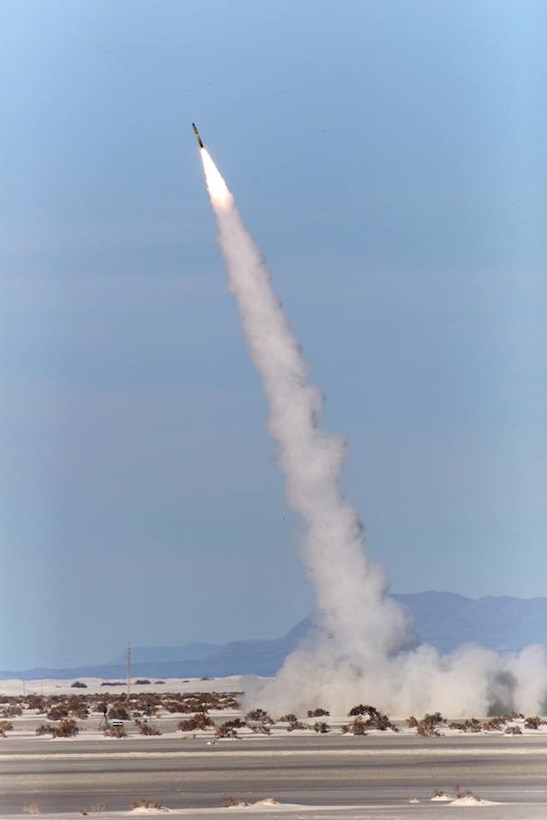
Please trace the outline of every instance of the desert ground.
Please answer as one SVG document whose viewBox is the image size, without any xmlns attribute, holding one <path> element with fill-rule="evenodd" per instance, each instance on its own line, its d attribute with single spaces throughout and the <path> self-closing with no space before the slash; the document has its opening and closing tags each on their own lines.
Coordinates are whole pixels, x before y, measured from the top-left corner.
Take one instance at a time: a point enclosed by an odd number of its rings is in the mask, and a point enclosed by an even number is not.
<svg viewBox="0 0 547 820">
<path fill-rule="evenodd" d="M 513 715 L 454 722 L 442 714 L 388 717 L 369 706 L 357 703 L 352 715 L 325 715 L 319 705 L 307 715 L 269 715 L 261 709 L 246 713 L 241 702 L 244 683 L 238 676 L 213 680 L 131 680 L 129 692 L 125 680 L 0 680 L 0 815 L 14 819 L 35 816 L 53 818 L 177 817 L 286 818 L 372 818 L 395 820 L 469 817 L 473 809 L 489 820 L 547 819 L 547 724 L 537 716 Z"/>
</svg>

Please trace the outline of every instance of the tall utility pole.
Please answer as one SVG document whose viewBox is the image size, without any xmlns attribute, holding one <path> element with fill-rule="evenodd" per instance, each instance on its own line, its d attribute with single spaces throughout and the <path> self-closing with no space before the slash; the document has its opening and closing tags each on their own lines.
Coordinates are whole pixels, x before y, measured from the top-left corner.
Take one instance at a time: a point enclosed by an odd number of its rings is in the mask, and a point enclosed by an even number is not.
<svg viewBox="0 0 547 820">
<path fill-rule="evenodd" d="M 127 648 L 127 695 L 128 701 L 130 694 L 130 685 L 131 663 L 131 648 L 130 641 L 128 641 Z"/>
</svg>

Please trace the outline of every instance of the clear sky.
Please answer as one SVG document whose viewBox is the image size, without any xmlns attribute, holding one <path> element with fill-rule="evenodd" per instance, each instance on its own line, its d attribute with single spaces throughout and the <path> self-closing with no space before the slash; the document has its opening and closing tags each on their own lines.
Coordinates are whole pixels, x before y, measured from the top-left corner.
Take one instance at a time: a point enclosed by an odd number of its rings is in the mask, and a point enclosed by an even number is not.
<svg viewBox="0 0 547 820">
<path fill-rule="evenodd" d="M 216 231 L 190 122 L 196 121 L 272 271 L 276 287 L 326 398 L 326 426 L 349 437 L 346 491 L 364 517 L 370 551 L 386 564 L 394 591 L 448 590 L 468 595 L 546 596 L 547 466 L 547 4 L 541 0 L 184 0 L 0 0 L 0 540 L 0 669 L 106 660 L 122 651 L 127 640 L 144 645 L 280 636 L 311 610 L 313 594 L 294 548 L 296 521 L 286 510 L 259 380 L 248 360 L 215 237 Z"/>
</svg>

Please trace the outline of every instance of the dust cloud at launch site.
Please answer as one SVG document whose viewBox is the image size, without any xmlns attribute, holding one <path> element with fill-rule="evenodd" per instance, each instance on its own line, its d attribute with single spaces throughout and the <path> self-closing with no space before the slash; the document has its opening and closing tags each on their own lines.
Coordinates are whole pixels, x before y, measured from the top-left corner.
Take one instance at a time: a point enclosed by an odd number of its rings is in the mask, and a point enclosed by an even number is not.
<svg viewBox="0 0 547 820">
<path fill-rule="evenodd" d="M 309 382 L 309 370 L 297 340 L 271 285 L 271 278 L 260 250 L 247 231 L 226 183 L 200 140 L 200 154 L 219 231 L 218 239 L 229 275 L 229 288 L 238 305 L 247 350 L 262 379 L 269 410 L 269 432 L 278 444 L 278 462 L 285 479 L 287 505 L 299 515 L 303 525 L 299 540 L 299 552 L 315 590 L 314 630 L 288 658 L 274 681 L 249 680 L 246 689 L 249 705 L 260 705 L 278 713 L 289 711 L 301 713 L 318 705 L 340 714 L 362 701 L 399 715 L 439 710 L 452 716 L 481 715 L 513 711 L 544 715 L 547 704 L 547 660 L 543 646 L 531 646 L 517 654 L 503 656 L 477 646 L 466 646 L 444 657 L 432 646 L 416 646 L 413 626 L 404 608 L 387 595 L 389 583 L 384 568 L 368 556 L 360 516 L 344 496 L 340 477 L 345 455 L 345 441 L 322 428 L 322 393 Z"/>
</svg>

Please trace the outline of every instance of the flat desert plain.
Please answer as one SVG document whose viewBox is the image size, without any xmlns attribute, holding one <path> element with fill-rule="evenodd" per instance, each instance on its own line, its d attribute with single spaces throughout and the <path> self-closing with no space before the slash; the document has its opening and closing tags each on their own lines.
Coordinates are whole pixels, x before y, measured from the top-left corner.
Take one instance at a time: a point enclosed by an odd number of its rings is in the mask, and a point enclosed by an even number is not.
<svg viewBox="0 0 547 820">
<path fill-rule="evenodd" d="M 245 681 L 238 677 L 208 680 L 143 679 L 127 681 L 91 679 L 21 681 L 0 680 L 0 727 L 0 815 L 14 820 L 36 815 L 51 818 L 188 817 L 269 818 L 377 818 L 383 820 L 466 818 L 475 813 L 488 820 L 547 820 L 547 724 L 536 716 L 513 715 L 454 722 L 447 716 L 386 716 L 367 705 L 357 704 L 352 715 L 326 715 L 319 704 L 306 715 L 269 715 L 263 710 L 245 710 L 243 696 Z"/>
</svg>

